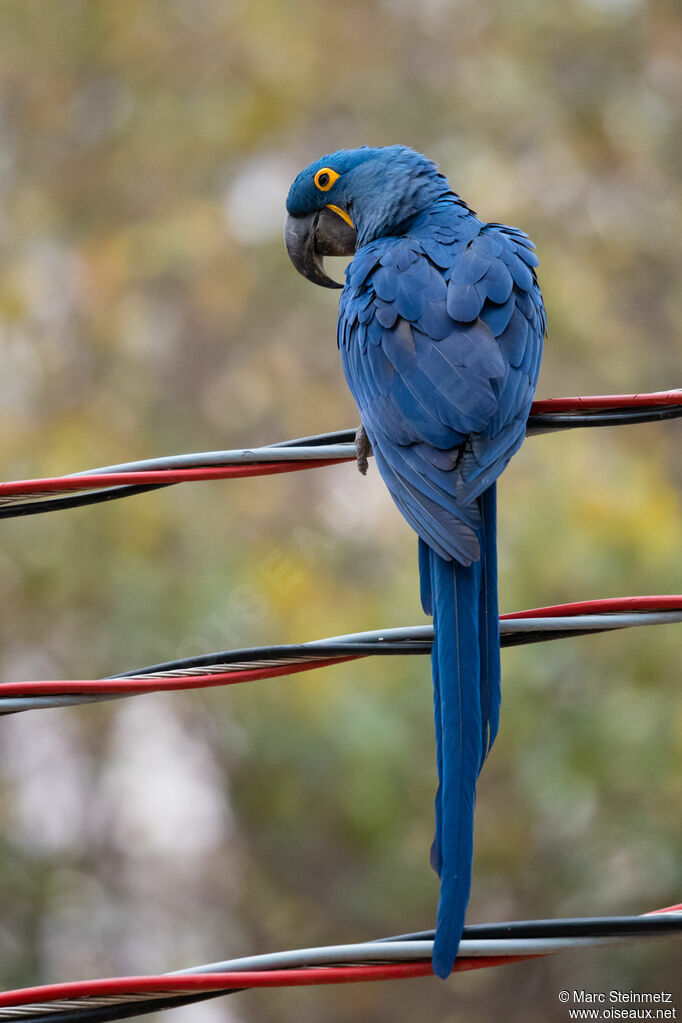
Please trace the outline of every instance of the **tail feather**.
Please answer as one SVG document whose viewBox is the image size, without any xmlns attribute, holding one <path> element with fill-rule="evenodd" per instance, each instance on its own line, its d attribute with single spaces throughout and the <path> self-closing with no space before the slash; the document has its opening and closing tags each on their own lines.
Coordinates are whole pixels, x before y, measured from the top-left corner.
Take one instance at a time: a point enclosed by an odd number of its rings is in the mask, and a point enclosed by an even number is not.
<svg viewBox="0 0 682 1023">
<path fill-rule="evenodd" d="M 430 865 L 440 878 L 442 870 L 442 848 L 443 844 L 442 827 L 443 816 L 442 809 L 443 748 L 442 705 L 440 682 L 440 675 L 436 667 L 438 660 L 438 639 L 435 633 L 432 651 L 432 662 L 434 666 L 432 670 L 435 730 L 437 768 L 439 783 L 435 799 L 435 832 L 430 854 Z"/>
<path fill-rule="evenodd" d="M 481 653 L 481 698 L 482 744 L 481 769 L 498 733 L 501 698 L 501 683 L 497 563 L 496 496 L 496 485 L 494 484 L 481 496 L 482 516 L 481 545 L 482 589 L 479 604 L 479 630 Z"/>
<path fill-rule="evenodd" d="M 482 498 L 481 561 L 468 566 L 444 559 L 420 540 L 420 576 L 424 610 L 434 615 L 434 639 L 432 662 L 436 743 L 439 784 L 435 806 L 436 818 L 435 835 L 430 861 L 442 880 L 433 957 L 433 971 L 443 978 L 451 972 L 462 932 L 470 888 L 473 854 L 473 822 L 476 780 L 488 750 L 495 737 L 499 715 L 499 647 L 495 545 L 495 491 L 493 487 Z"/>
</svg>

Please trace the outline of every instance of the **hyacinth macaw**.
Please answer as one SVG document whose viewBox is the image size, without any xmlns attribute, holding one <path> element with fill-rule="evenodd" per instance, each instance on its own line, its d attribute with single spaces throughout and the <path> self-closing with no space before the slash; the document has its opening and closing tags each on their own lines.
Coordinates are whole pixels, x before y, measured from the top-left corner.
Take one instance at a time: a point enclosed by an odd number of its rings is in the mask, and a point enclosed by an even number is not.
<svg viewBox="0 0 682 1023">
<path fill-rule="evenodd" d="M 444 978 L 451 972 L 461 937 L 471 882 L 476 778 L 499 729 L 500 673 L 496 544 L 496 479 L 522 443 L 539 370 L 546 320 L 535 270 L 538 261 L 531 241 L 521 230 L 481 220 L 452 189 L 433 163 L 410 148 L 397 146 L 339 151 L 315 161 L 297 176 L 288 194 L 285 242 L 294 267 L 318 285 L 341 288 L 324 272 L 322 255 L 353 255 L 340 298 L 337 337 L 345 375 L 361 416 L 356 443 L 359 470 L 365 471 L 370 451 L 397 506 L 418 536 L 422 607 L 435 618 L 432 659 L 438 776 L 435 835 L 430 857 L 441 883 L 433 956 L 434 972 Z"/>
</svg>

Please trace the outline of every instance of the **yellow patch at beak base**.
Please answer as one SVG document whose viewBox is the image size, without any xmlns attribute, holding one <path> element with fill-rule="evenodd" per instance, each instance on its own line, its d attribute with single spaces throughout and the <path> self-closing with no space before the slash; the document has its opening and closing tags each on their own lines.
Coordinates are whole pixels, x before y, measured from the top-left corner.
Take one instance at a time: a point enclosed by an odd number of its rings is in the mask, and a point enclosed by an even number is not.
<svg viewBox="0 0 682 1023">
<path fill-rule="evenodd" d="M 333 204 L 328 204 L 327 207 L 333 211 L 343 219 L 351 228 L 355 229 L 355 226 L 352 220 L 346 211 L 345 211 L 338 206 Z"/>
</svg>

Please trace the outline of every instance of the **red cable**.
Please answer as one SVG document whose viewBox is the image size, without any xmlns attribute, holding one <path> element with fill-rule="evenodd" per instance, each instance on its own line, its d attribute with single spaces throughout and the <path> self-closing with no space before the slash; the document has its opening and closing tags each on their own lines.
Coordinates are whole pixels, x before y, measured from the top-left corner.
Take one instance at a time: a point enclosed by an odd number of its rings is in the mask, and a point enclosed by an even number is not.
<svg viewBox="0 0 682 1023">
<path fill-rule="evenodd" d="M 112 486 L 159 484 L 169 484 L 185 482 L 270 475 L 291 472 L 337 464 L 352 460 L 355 456 L 328 459 L 309 460 L 187 468 L 183 469 L 135 471 L 46 478 L 0 483 L 0 498 L 8 496 L 89 490 Z"/>
<path fill-rule="evenodd" d="M 625 408 L 673 405 L 682 403 L 682 389 L 657 392 L 643 394 L 590 396 L 543 399 L 534 401 L 531 407 L 531 414 L 542 414 L 554 412 L 576 412 L 589 409 L 595 410 Z"/>
<path fill-rule="evenodd" d="M 116 694 L 120 692 L 144 694 L 153 692 L 192 689 L 260 680 L 328 666 L 358 659 L 365 655 L 359 654 L 319 660 L 290 665 L 286 664 L 263 668 L 200 675 L 164 676 L 156 675 L 146 682 L 142 676 L 97 680 L 86 680 L 36 681 L 0 683 L 0 697 L 19 696 L 93 694 Z"/>
<path fill-rule="evenodd" d="M 682 913 L 682 903 L 654 910 L 642 915 L 646 916 L 651 915 L 671 913 Z"/>
<path fill-rule="evenodd" d="M 625 612 L 678 610 L 682 609 L 682 595 L 670 595 L 660 596 L 650 595 L 603 599 L 578 602 L 530 609 L 501 615 L 501 620 L 532 618 L 571 616 L 586 614 L 612 613 Z"/>
<path fill-rule="evenodd" d="M 145 992 L 192 992 L 197 991 L 302 986 L 416 978 L 434 975 L 430 962 L 340 967 L 318 967 L 283 970 L 127 977 L 61 983 L 14 990 L 0 993 L 0 1008 L 20 1005 L 91 996 L 130 995 Z M 537 955 L 481 957 L 456 959 L 453 973 L 498 966 L 541 957 Z"/>
</svg>

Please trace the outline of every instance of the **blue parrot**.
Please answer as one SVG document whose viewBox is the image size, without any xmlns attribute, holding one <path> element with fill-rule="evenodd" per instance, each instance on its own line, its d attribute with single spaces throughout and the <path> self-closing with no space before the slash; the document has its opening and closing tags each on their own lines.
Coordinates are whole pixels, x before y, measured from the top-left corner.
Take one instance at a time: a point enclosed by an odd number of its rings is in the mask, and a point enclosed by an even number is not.
<svg viewBox="0 0 682 1023">
<path fill-rule="evenodd" d="M 337 336 L 344 372 L 362 419 L 356 442 L 359 469 L 364 473 L 370 452 L 397 507 L 418 535 L 421 596 L 424 611 L 435 619 L 432 663 L 438 780 L 431 862 L 441 881 L 433 955 L 433 972 L 445 979 L 452 969 L 462 933 L 471 884 L 476 780 L 498 729 L 501 696 L 496 553 L 496 479 L 522 443 L 539 369 L 547 321 L 535 271 L 538 261 L 528 235 L 515 228 L 482 221 L 453 190 L 433 162 L 409 148 L 400 145 L 335 152 L 315 161 L 297 176 L 288 194 L 285 241 L 293 265 L 309 279 L 325 287 L 340 287 L 323 269 L 323 255 L 353 255 L 340 298 Z"/>
</svg>

